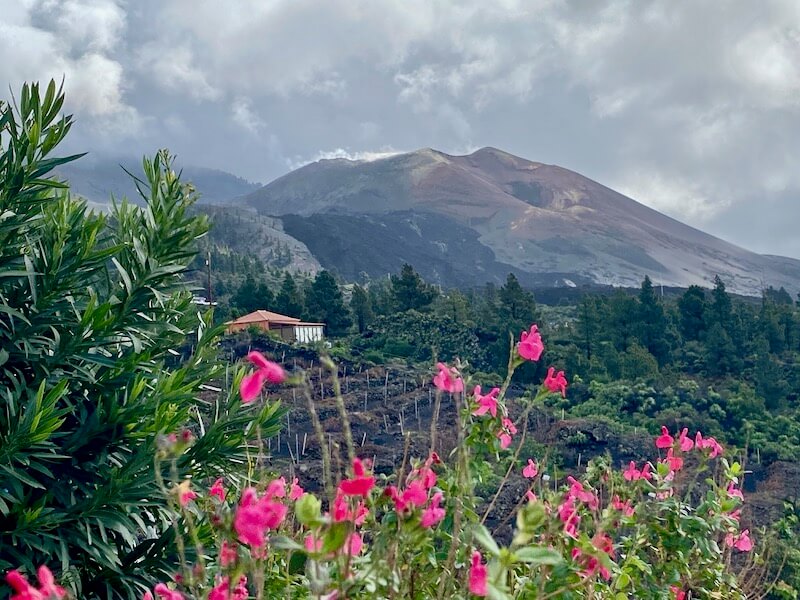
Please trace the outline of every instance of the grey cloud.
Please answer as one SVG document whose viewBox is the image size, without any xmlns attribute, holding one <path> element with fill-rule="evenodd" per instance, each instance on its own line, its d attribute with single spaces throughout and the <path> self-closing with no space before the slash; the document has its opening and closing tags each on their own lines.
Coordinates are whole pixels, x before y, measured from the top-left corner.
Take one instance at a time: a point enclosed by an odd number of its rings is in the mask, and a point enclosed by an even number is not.
<svg viewBox="0 0 800 600">
<path fill-rule="evenodd" d="M 746 247 L 768 252 L 800 253 L 786 216 L 799 216 L 800 173 L 794 162 L 800 151 L 800 9 L 796 0 L 722 0 L 702 3 L 661 0 L 505 0 L 501 2 L 402 0 L 235 0 L 224 5 L 208 0 L 47 0 L 32 1 L 0 0 L 7 17 L 0 24 L 0 54 L 16 58 L 0 65 L 0 76 L 11 83 L 66 73 L 72 108 L 80 118 L 73 143 L 103 151 L 145 152 L 167 145 L 187 162 L 224 169 L 263 183 L 304 162 L 324 156 L 357 156 L 429 146 L 453 153 L 492 144 L 525 157 L 569 167 L 665 212 Z"/>
</svg>

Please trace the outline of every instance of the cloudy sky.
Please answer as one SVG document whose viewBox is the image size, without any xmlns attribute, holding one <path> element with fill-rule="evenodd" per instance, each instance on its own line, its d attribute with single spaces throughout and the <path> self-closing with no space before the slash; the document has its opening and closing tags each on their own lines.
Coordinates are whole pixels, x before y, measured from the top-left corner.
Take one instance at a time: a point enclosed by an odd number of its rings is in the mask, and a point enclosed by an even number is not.
<svg viewBox="0 0 800 600">
<path fill-rule="evenodd" d="M 489 145 L 535 160 L 571 168 L 670 215 L 753 250 L 800 257 L 800 8 L 798 0 L 711 0 L 696 2 L 625 0 L 0 0 L 0 80 L 16 89 L 21 81 L 65 76 L 69 108 L 80 119 L 69 144 L 101 154 L 142 154 L 167 146 L 185 163 L 221 168 L 254 181 L 266 182 L 308 161 L 331 156 L 366 157 L 429 146 L 454 154 Z"/>
</svg>

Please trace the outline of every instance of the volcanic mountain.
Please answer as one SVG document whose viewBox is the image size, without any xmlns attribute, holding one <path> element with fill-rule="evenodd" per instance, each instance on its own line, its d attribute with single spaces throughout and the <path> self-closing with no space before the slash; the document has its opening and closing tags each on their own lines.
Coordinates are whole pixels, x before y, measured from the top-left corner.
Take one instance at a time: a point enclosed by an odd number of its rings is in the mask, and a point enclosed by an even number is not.
<svg viewBox="0 0 800 600">
<path fill-rule="evenodd" d="M 693 284 L 708 286 L 716 274 L 736 293 L 758 294 L 767 284 L 796 290 L 800 281 L 800 260 L 755 254 L 668 217 L 579 174 L 557 166 L 529 161 L 491 147 L 463 156 L 452 156 L 429 148 L 372 161 L 322 160 L 302 167 L 239 199 L 263 214 L 281 218 L 285 232 L 304 243 L 325 268 L 334 269 L 349 279 L 384 276 L 409 261 L 427 278 L 448 285 L 472 285 L 501 280 L 511 271 L 529 285 L 570 286 L 590 282 L 623 286 L 637 286 L 647 273 L 656 284 L 684 287 Z"/>
</svg>

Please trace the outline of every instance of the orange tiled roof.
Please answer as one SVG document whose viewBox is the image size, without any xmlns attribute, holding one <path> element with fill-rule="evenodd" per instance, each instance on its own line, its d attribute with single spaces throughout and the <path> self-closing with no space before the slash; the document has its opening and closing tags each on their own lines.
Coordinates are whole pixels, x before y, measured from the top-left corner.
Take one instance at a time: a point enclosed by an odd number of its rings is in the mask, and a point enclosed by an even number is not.
<svg viewBox="0 0 800 600">
<path fill-rule="evenodd" d="M 262 322 L 267 321 L 275 323 L 283 323 L 290 324 L 301 323 L 300 319 L 265 310 L 257 310 L 234 320 L 227 324 L 242 324 Z"/>
</svg>

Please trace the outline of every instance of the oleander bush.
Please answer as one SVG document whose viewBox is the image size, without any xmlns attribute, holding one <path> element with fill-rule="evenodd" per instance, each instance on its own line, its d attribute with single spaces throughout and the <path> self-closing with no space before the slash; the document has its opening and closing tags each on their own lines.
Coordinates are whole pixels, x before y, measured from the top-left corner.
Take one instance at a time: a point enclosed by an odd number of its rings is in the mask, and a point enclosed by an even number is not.
<svg viewBox="0 0 800 600">
<path fill-rule="evenodd" d="M 246 470 L 248 427 L 268 431 L 278 423 L 277 406 L 242 407 L 238 394 L 205 392 L 205 403 L 198 400 L 202 388 L 220 376 L 224 368 L 216 359 L 215 339 L 219 331 L 209 327 L 209 318 L 198 311 L 186 282 L 186 268 L 194 256 L 195 241 L 208 231 L 207 219 L 187 214 L 196 196 L 171 168 L 172 159 L 165 150 L 142 162 L 144 176 L 134 182 L 142 207 L 120 201 L 106 214 L 92 212 L 53 176 L 55 168 L 80 156 L 57 157 L 53 154 L 72 126 L 72 117 L 62 115 L 64 94 L 51 82 L 47 89 L 25 84 L 16 102 L 0 104 L 0 464 L 0 571 L 21 567 L 30 572 L 44 562 L 58 572 L 62 584 L 76 597 L 130 598 L 174 571 L 177 558 L 169 504 L 160 492 L 154 458 L 159 438 L 187 427 L 196 441 L 170 466 L 180 477 L 208 477 L 224 472 L 235 480 L 237 469 Z M 180 362 L 175 351 L 190 337 L 194 351 Z"/>
</svg>

